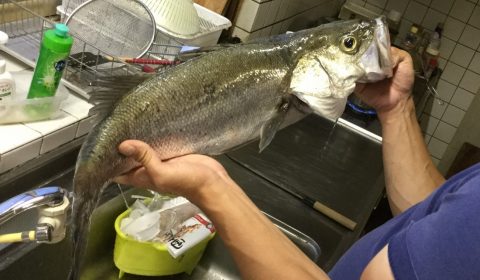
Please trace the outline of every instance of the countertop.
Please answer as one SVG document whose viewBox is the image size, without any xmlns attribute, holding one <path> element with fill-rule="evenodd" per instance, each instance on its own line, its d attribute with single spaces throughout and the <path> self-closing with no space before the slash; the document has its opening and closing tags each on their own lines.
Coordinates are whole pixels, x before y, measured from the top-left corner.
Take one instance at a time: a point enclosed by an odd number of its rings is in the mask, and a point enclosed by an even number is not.
<svg viewBox="0 0 480 280">
<path fill-rule="evenodd" d="M 90 130 L 92 126 L 92 119 L 88 117 L 88 111 L 92 106 L 82 98 L 77 96 L 73 92 L 69 92 L 68 97 L 61 105 L 58 116 L 51 120 L 14 124 L 4 125 L 0 125 L 0 175 L 41 155 L 46 154 L 67 143 L 86 135 Z M 31 70 L 32 69 L 4 52 L 0 52 L 0 56 L 6 60 L 7 70 L 13 73 L 19 71 Z"/>
</svg>

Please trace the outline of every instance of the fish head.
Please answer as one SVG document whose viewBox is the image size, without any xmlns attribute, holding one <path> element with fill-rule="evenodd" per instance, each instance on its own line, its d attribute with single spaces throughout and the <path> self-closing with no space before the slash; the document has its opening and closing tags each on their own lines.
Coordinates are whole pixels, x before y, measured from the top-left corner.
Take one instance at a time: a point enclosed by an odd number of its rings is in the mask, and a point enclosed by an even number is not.
<svg viewBox="0 0 480 280">
<path fill-rule="evenodd" d="M 347 98 L 354 91 L 356 83 L 362 83 L 375 82 L 392 76 L 392 63 L 390 49 L 390 42 L 388 29 L 384 16 L 373 20 L 356 20 L 332 23 L 311 33 L 306 41 L 308 45 L 299 58 L 292 77 L 291 88 L 297 97 L 309 105 L 315 113 L 334 119 L 338 118 L 344 110 Z"/>
</svg>

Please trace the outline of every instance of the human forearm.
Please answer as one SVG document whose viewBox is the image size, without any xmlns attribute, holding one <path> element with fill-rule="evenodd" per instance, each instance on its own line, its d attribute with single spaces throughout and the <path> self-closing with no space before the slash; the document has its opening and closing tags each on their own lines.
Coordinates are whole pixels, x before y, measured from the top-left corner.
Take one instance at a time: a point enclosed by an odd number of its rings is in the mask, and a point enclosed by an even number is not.
<svg viewBox="0 0 480 280">
<path fill-rule="evenodd" d="M 386 187 L 391 209 L 394 215 L 399 214 L 413 205 L 423 200 L 445 181 L 444 177 L 440 173 L 431 160 L 415 115 L 413 100 L 409 98 L 399 102 L 396 107 L 389 111 L 379 114 L 379 118 L 382 124 L 383 132 L 383 150 L 384 164 Z"/>
<path fill-rule="evenodd" d="M 200 207 L 215 225 L 220 236 L 232 255 L 241 273 L 243 279 L 328 279 L 325 273 L 314 263 L 309 260 L 287 237 L 266 218 L 245 194 L 234 182 L 229 179 L 223 184 L 218 184 L 190 198 L 193 203 Z"/>
</svg>

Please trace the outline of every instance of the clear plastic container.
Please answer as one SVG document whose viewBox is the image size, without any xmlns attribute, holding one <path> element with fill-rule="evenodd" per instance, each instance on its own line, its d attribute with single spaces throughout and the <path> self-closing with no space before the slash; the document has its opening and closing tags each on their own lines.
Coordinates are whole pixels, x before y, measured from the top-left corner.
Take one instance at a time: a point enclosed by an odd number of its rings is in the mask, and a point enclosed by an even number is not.
<svg viewBox="0 0 480 280">
<path fill-rule="evenodd" d="M 419 27 L 414 24 L 411 27 L 409 32 L 407 33 L 404 41 L 403 44 L 404 49 L 408 51 L 411 51 L 415 49 L 418 42 L 419 37 L 418 33 L 419 31 Z"/>
<path fill-rule="evenodd" d="M 22 71 L 20 72 L 11 72 L 16 84 L 16 93 L 14 97 L 3 105 L 6 107 L 0 113 L 0 124 L 27 122 L 43 120 L 53 118 L 58 115 L 61 103 L 68 97 L 68 90 L 61 82 L 58 88 L 56 96 L 51 97 L 47 97 L 31 99 L 27 99 L 29 88 L 33 75 L 33 71 Z"/>
</svg>

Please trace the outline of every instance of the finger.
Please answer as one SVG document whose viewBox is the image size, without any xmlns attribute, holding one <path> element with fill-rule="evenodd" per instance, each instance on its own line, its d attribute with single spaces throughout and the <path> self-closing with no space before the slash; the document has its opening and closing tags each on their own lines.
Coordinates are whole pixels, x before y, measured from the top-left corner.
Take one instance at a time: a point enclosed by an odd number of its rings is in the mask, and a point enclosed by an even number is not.
<svg viewBox="0 0 480 280">
<path fill-rule="evenodd" d="M 364 90 L 367 85 L 364 83 L 357 83 L 355 89 L 354 88 L 354 93 L 359 94 L 361 94 Z"/>
<path fill-rule="evenodd" d="M 398 65 L 403 59 L 404 55 L 400 49 L 393 47 L 391 48 L 392 58 L 393 68 L 396 68 Z"/>
<path fill-rule="evenodd" d="M 153 149 L 147 144 L 141 141 L 135 140 L 127 140 L 119 145 L 119 152 L 133 159 L 142 165 L 146 169 L 147 173 L 151 176 L 153 180 L 157 180 L 162 177 L 162 162 Z"/>
<path fill-rule="evenodd" d="M 127 185 L 131 185 L 132 184 L 130 178 L 130 176 L 126 175 L 122 175 L 118 176 L 114 178 L 113 177 L 113 181 L 119 184 Z"/>
</svg>

